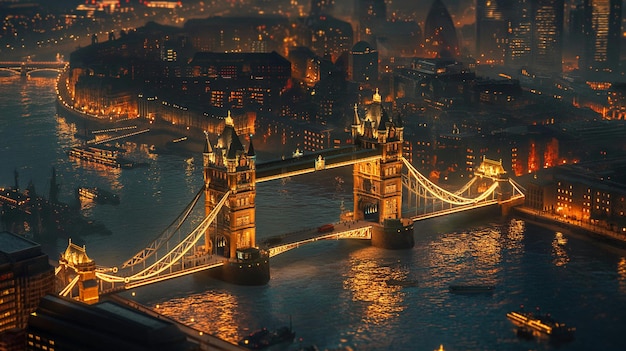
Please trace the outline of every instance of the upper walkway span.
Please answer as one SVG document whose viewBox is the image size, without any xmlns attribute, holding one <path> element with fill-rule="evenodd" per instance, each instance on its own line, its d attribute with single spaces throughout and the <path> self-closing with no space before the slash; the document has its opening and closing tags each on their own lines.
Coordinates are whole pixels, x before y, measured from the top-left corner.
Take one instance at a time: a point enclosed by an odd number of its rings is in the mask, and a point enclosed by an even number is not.
<svg viewBox="0 0 626 351">
<path fill-rule="evenodd" d="M 365 149 L 357 147 L 347 147 L 345 148 L 331 149 L 305 155 L 292 157 L 274 161 L 262 163 L 256 165 L 256 182 L 258 183 L 309 173 L 321 170 L 353 165 L 360 162 L 373 161 L 381 159 L 380 150 L 374 149 Z"/>
</svg>

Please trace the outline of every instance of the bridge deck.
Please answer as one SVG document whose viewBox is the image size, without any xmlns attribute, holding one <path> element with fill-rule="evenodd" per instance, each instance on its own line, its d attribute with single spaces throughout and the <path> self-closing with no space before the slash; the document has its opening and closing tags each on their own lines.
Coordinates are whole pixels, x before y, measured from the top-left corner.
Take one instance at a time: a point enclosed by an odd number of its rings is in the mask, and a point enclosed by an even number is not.
<svg viewBox="0 0 626 351">
<path fill-rule="evenodd" d="M 287 158 L 283 160 L 278 160 L 261 163 L 256 165 L 256 182 L 258 183 L 316 171 L 316 162 L 321 155 L 324 162 L 324 169 L 336 168 L 349 165 L 368 160 L 374 160 L 381 157 L 381 151 L 377 149 L 364 149 L 356 147 L 346 147 L 348 148 L 331 149 L 297 157 Z"/>
<path fill-rule="evenodd" d="M 264 239 L 258 247 L 269 252 L 270 257 L 312 242 L 323 240 L 354 239 L 358 239 L 367 240 L 371 239 L 371 233 L 374 226 L 379 224 L 365 221 L 349 221 L 345 222 L 332 223 L 334 227 L 332 231 L 320 233 L 317 228 L 312 228 L 299 231 L 271 237 Z"/>
</svg>

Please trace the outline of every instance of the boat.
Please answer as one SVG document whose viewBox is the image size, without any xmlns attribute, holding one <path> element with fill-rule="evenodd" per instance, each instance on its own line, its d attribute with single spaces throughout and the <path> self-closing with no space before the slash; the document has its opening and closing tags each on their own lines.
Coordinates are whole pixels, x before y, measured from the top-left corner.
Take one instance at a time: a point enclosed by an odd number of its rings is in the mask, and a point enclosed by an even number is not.
<svg viewBox="0 0 626 351">
<path fill-rule="evenodd" d="M 265 328 L 255 331 L 242 339 L 237 344 L 249 349 L 260 349 L 284 342 L 293 341 L 295 333 L 290 327 L 284 326 L 274 330 L 269 330 Z"/>
<path fill-rule="evenodd" d="M 494 291 L 495 287 L 494 285 L 482 284 L 458 284 L 456 285 L 450 285 L 448 290 L 452 293 L 467 294 L 485 293 L 489 293 Z"/>
<path fill-rule="evenodd" d="M 116 205 L 120 203 L 120 199 L 119 199 L 118 195 L 112 193 L 100 188 L 96 187 L 80 187 L 76 190 L 80 198 L 89 199 L 101 204 L 105 204 L 108 203 Z"/>
<path fill-rule="evenodd" d="M 123 158 L 119 155 L 119 151 L 112 149 L 93 147 L 95 146 L 80 146 L 78 147 L 73 147 L 67 151 L 68 156 L 82 160 L 115 168 L 133 168 L 136 164 L 129 160 Z"/>
<path fill-rule="evenodd" d="M 530 328 L 535 331 L 548 336 L 552 339 L 560 341 L 569 341 L 573 339 L 575 328 L 569 327 L 564 323 L 555 320 L 548 314 L 544 314 L 537 312 L 524 311 L 523 306 L 520 310 L 508 312 L 507 317 L 519 326 Z"/>
</svg>

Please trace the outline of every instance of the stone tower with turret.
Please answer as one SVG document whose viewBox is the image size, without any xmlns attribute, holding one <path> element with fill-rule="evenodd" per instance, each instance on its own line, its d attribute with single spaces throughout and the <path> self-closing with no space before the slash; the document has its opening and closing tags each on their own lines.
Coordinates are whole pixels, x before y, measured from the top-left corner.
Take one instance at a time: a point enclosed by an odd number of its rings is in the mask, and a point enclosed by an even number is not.
<svg viewBox="0 0 626 351">
<path fill-rule="evenodd" d="M 403 133 L 404 129 L 400 118 L 393 119 L 387 112 L 382 105 L 381 97 L 377 90 L 374 95 L 371 103 L 367 105 L 364 117 L 360 117 L 356 104 L 354 110 L 354 118 L 352 126 L 352 135 L 355 145 L 365 149 L 378 149 L 383 157 L 375 161 L 368 161 L 355 164 L 353 169 L 354 189 L 354 218 L 375 221 L 382 224 L 387 219 L 401 219 L 402 191 L 402 178 L 401 174 L 402 168 Z"/>
<path fill-rule="evenodd" d="M 207 250 L 221 254 L 228 258 L 236 258 L 237 250 L 255 247 L 256 243 L 255 222 L 255 198 L 256 194 L 255 177 L 255 167 L 256 157 L 251 140 L 247 151 L 236 132 L 233 121 L 229 113 L 225 120 L 223 132 L 219 135 L 216 143 L 212 143 L 207 135 L 205 148 L 203 156 L 205 195 L 205 213 L 208 215 L 227 192 L 230 192 L 227 201 L 209 230 L 205 235 L 205 246 Z"/>
</svg>

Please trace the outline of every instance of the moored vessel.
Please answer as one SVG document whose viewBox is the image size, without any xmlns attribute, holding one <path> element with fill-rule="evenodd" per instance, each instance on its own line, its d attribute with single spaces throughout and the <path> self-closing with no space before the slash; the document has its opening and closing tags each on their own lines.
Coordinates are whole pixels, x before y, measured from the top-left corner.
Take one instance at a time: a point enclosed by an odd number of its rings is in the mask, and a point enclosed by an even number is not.
<svg viewBox="0 0 626 351">
<path fill-rule="evenodd" d="M 106 148 L 90 146 L 80 146 L 76 147 L 73 147 L 67 151 L 68 156 L 78 159 L 93 163 L 100 164 L 110 167 L 117 168 L 131 168 L 139 166 L 148 166 L 144 163 L 136 163 L 130 160 L 121 157 L 119 151 L 115 149 Z"/>
<path fill-rule="evenodd" d="M 575 328 L 569 327 L 564 323 L 557 321 L 548 314 L 544 314 L 537 312 L 524 311 L 523 306 L 520 310 L 508 312 L 507 317 L 519 326 L 526 327 L 559 341 L 568 341 L 573 340 Z"/>
<path fill-rule="evenodd" d="M 119 196 L 103 189 L 96 187 L 80 187 L 77 189 L 77 193 L 80 198 L 89 199 L 101 204 L 105 204 L 108 203 L 116 205 L 120 203 Z"/>
</svg>

